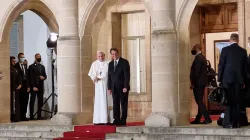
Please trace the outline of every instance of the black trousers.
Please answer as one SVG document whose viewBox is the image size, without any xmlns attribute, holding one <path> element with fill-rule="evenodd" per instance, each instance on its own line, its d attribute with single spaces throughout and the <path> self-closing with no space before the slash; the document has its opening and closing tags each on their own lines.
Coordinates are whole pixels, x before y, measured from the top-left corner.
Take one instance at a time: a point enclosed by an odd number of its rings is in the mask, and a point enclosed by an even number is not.
<svg viewBox="0 0 250 140">
<path fill-rule="evenodd" d="M 20 114 L 21 120 L 24 120 L 26 117 L 27 109 L 29 98 L 29 93 L 27 91 L 26 81 L 23 81 L 22 88 L 20 90 Z"/>
<path fill-rule="evenodd" d="M 122 89 L 121 91 L 117 91 L 112 93 L 113 99 L 113 116 L 116 122 L 122 121 L 126 122 L 127 117 L 128 103 L 128 94 L 130 93 L 126 92 L 128 93 L 123 93 Z M 121 104 L 122 115 L 121 117 L 120 113 L 120 106 Z"/>
<path fill-rule="evenodd" d="M 224 120 L 223 122 L 223 126 L 233 125 L 231 126 L 236 127 L 238 127 L 240 124 L 240 117 L 241 111 L 245 111 L 244 107 L 241 103 L 241 97 L 240 97 L 242 89 L 242 85 L 238 84 L 227 84 L 223 83 L 223 87 L 225 88 L 227 94 L 228 102 L 228 106 L 226 107 Z"/>
<path fill-rule="evenodd" d="M 20 121 L 20 102 L 19 91 L 15 90 L 12 90 L 11 93 L 11 120 L 12 122 L 16 122 Z"/>
<path fill-rule="evenodd" d="M 43 98 L 44 92 L 43 88 L 38 88 L 38 91 L 33 91 L 33 89 L 31 90 L 30 105 L 30 117 L 33 118 L 34 118 L 34 106 L 36 98 L 37 95 L 38 102 L 37 106 L 38 104 L 37 118 L 41 117 L 41 114 L 43 102 Z"/>
<path fill-rule="evenodd" d="M 206 108 L 206 107 L 203 101 L 205 86 L 200 86 L 196 85 L 198 86 L 195 85 L 193 91 L 196 103 L 197 103 L 198 107 L 198 112 L 196 118 L 196 120 L 200 120 L 202 116 L 203 115 L 205 119 L 205 120 L 210 121 L 211 121 L 211 119 L 207 109 Z"/>
</svg>

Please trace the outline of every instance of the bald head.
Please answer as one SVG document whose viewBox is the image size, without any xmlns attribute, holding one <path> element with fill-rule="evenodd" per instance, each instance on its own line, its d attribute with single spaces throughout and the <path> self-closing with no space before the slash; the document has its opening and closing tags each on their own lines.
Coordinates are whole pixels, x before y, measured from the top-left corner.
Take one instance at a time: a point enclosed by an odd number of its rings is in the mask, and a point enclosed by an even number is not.
<svg viewBox="0 0 250 140">
<path fill-rule="evenodd" d="M 201 52 L 202 48 L 200 44 L 195 44 L 192 48 L 191 52 L 194 56 L 195 55 L 200 52 Z"/>
<path fill-rule="evenodd" d="M 105 54 L 103 52 L 99 51 L 97 53 L 97 59 L 102 62 L 103 62 L 105 58 Z"/>
</svg>

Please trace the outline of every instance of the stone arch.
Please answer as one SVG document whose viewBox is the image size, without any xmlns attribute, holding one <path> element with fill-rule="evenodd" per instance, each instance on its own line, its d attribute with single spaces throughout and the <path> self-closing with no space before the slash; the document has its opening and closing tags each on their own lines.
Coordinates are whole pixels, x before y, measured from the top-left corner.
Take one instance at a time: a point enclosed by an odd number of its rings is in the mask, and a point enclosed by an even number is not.
<svg viewBox="0 0 250 140">
<path fill-rule="evenodd" d="M 32 11 L 41 17 L 47 25 L 52 32 L 59 32 L 59 26 L 54 13 L 48 5 L 44 1 L 46 0 L 15 0 L 12 4 L 8 5 L 9 7 L 5 12 L 5 13 L 0 24 L 0 61 L 0 69 L 3 73 L 3 78 L 0 82 L 0 90 L 1 88 L 0 97 L 1 106 L 0 113 L 0 123 L 3 123 L 10 122 L 10 93 L 10 80 L 10 71 L 9 66 L 10 68 L 9 55 L 10 46 L 9 39 L 10 33 L 12 26 L 12 24 L 19 15 L 25 11 L 30 10 Z"/>
<path fill-rule="evenodd" d="M 30 10 L 40 16 L 47 25 L 52 32 L 59 32 L 59 26 L 56 19 L 54 12 L 53 13 L 51 9 L 45 2 L 38 0 L 28 0 L 22 1 L 16 0 L 8 9 L 1 23 L 1 27 L 3 27 L 0 35 L 0 41 L 7 41 L 9 37 L 10 32 L 12 25 L 12 24 L 17 17 L 22 13 L 28 10 Z"/>
<path fill-rule="evenodd" d="M 182 3 L 177 19 L 177 30 L 189 29 L 188 28 L 187 24 L 188 25 L 189 25 L 192 14 L 199 0 L 195 0 L 189 1 L 191 0 L 186 0 Z"/>
<path fill-rule="evenodd" d="M 79 30 L 80 28 L 79 34 L 80 32 L 80 38 L 81 38 L 85 35 L 89 35 L 91 34 L 92 24 L 91 24 L 93 20 L 95 20 L 98 13 L 100 9 L 106 1 L 107 0 L 91 0 L 87 7 L 85 11 L 86 11 L 83 16 L 84 17 L 80 17 L 81 21 L 80 23 L 80 27 Z M 146 11 L 147 13 L 148 11 L 149 15 L 151 15 L 150 12 L 149 3 L 148 5 L 149 1 L 150 0 L 140 0 L 144 3 Z"/>
</svg>

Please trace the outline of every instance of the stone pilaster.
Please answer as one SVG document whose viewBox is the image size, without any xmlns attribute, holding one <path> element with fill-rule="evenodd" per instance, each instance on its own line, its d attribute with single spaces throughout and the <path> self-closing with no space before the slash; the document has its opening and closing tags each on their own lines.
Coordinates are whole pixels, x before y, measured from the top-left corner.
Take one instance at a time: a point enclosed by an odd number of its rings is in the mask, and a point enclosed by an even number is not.
<svg viewBox="0 0 250 140">
<path fill-rule="evenodd" d="M 172 124 L 175 123 L 176 113 L 178 109 L 178 105 L 177 103 L 178 99 L 177 94 L 178 96 L 178 71 L 176 55 L 177 55 L 177 46 L 175 29 L 174 25 L 175 21 L 175 0 L 159 0 L 152 3 L 152 41 L 151 48 L 152 70 L 152 114 L 145 120 L 146 126 L 161 127 L 168 127 Z"/>
<path fill-rule="evenodd" d="M 246 33 L 245 28 L 246 30 L 245 21 L 246 23 L 245 18 L 245 0 L 238 0 L 237 4 L 238 8 L 237 6 L 238 10 L 238 32 L 239 36 L 240 40 L 239 38 L 240 43 L 239 41 L 240 47 L 241 45 L 244 49 L 246 46 L 247 39 L 246 37 Z"/>
<path fill-rule="evenodd" d="M 59 4 L 61 8 L 58 16 L 59 18 L 59 37 L 57 49 L 57 60 L 58 74 L 57 72 L 58 80 L 58 114 L 52 118 L 52 122 L 56 124 L 63 124 L 70 125 L 72 124 L 72 120 L 76 113 L 79 113 L 81 110 L 81 94 L 80 79 L 81 75 L 80 70 L 80 41 L 78 31 L 78 0 L 60 0 Z"/>
</svg>

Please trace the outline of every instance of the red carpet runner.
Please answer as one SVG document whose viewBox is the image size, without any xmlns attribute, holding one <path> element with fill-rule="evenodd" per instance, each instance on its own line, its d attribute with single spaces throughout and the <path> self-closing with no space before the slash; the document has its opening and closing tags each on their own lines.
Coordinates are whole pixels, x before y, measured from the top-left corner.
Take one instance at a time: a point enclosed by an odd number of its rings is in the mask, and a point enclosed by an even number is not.
<svg viewBox="0 0 250 140">
<path fill-rule="evenodd" d="M 112 126 L 106 125 L 108 126 L 102 125 L 86 125 L 82 126 L 76 126 L 74 127 L 74 131 L 70 132 L 64 132 L 63 137 L 64 138 L 56 138 L 53 140 L 105 140 L 105 135 L 108 133 L 115 133 L 116 131 L 116 126 Z M 126 124 L 128 125 L 126 126 L 140 126 L 144 125 L 144 122 L 131 122 Z M 219 117 L 219 115 L 212 115 L 210 116 L 212 120 L 217 120 Z M 191 118 L 190 121 L 194 120 L 194 118 Z"/>
<path fill-rule="evenodd" d="M 70 132 L 64 132 L 63 137 L 64 138 L 56 138 L 53 140 L 105 140 L 105 135 L 108 133 L 115 133 L 116 131 L 116 126 L 112 126 L 96 125 L 86 125 L 82 126 L 76 126 L 74 127 L 74 131 Z M 127 126 L 140 126 L 144 125 L 144 122 L 135 122 L 131 123 L 127 123 Z"/>
</svg>

